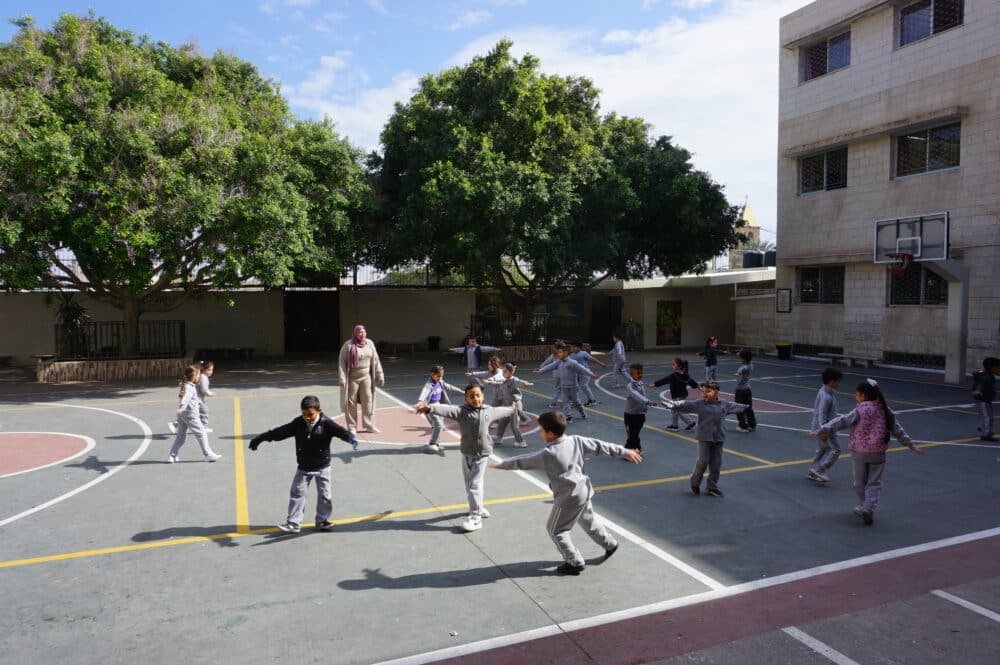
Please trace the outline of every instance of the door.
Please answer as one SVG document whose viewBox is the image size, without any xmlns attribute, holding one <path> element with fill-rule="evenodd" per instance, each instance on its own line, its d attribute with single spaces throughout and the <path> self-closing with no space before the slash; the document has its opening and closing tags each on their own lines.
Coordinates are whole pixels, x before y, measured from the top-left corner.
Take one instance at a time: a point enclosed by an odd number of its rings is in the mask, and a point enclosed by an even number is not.
<svg viewBox="0 0 1000 665">
<path fill-rule="evenodd" d="M 339 293 L 335 291 L 285 291 L 284 299 L 285 352 L 336 352 L 340 349 L 339 326 Z"/>
</svg>

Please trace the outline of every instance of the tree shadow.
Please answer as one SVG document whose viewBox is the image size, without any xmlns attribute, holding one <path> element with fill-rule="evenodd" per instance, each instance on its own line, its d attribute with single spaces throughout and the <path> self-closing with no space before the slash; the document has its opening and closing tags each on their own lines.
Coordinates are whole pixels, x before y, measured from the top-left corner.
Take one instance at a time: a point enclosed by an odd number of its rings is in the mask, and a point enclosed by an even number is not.
<svg viewBox="0 0 1000 665">
<path fill-rule="evenodd" d="M 365 591 L 375 589 L 397 590 L 431 588 L 439 589 L 487 585 L 509 579 L 539 578 L 553 576 L 559 563 L 550 560 L 521 562 L 466 569 L 414 574 L 395 577 L 382 573 L 381 569 L 363 569 L 364 578 L 359 579 L 341 580 L 337 585 L 342 589 L 352 591 Z"/>
<path fill-rule="evenodd" d="M 238 526 L 231 524 L 226 525 L 173 527 L 154 531 L 139 532 L 132 536 L 132 541 L 143 543 L 169 540 L 175 538 L 183 538 L 200 537 L 209 539 L 221 547 L 239 547 L 232 534 L 236 534 Z M 267 527 L 250 526 L 251 531 Z"/>
</svg>

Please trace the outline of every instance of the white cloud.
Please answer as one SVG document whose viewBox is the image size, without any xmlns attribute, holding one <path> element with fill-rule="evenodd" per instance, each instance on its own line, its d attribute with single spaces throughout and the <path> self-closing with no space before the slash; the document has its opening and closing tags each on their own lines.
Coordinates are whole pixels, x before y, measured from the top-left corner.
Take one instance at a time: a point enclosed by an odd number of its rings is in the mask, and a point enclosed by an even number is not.
<svg viewBox="0 0 1000 665">
<path fill-rule="evenodd" d="M 715 0 L 674 0 L 673 5 L 688 9 L 696 9 L 709 6 L 715 2 Z"/>
<path fill-rule="evenodd" d="M 385 16 L 388 12 L 382 1 L 383 0 L 366 0 L 367 4 L 376 12 Z"/>
<path fill-rule="evenodd" d="M 451 31 L 461 30 L 488 22 L 492 17 L 491 12 L 484 10 L 475 10 L 473 11 L 467 11 L 461 14 L 448 28 Z"/>
<path fill-rule="evenodd" d="M 271 0 L 260 3 L 258 6 L 259 11 L 269 15 L 273 14 L 275 7 L 275 2 Z"/>
<path fill-rule="evenodd" d="M 311 27 L 318 32 L 331 33 L 334 31 L 333 24 L 343 21 L 346 17 L 344 14 L 337 12 L 329 12 L 312 22 Z"/>
<path fill-rule="evenodd" d="M 730 202 L 740 203 L 747 194 L 761 224 L 773 230 L 776 216 L 776 187 L 778 18 L 800 7 L 801 0 L 725 0 L 716 14 L 688 23 L 674 19 L 642 31 L 610 30 L 600 36 L 592 32 L 545 27 L 528 27 L 476 38 L 448 61 L 449 66 L 468 62 L 473 56 L 487 53 L 503 36 L 513 40 L 516 54 L 529 52 L 539 57 L 546 73 L 587 76 L 601 89 L 602 111 L 643 118 L 652 124 L 654 133 L 672 135 L 676 143 L 692 151 L 694 167 L 707 171 L 725 187 Z"/>
<path fill-rule="evenodd" d="M 312 6 L 316 4 L 318 0 L 285 0 L 286 4 L 290 6 L 304 7 L 308 7 Z"/>
</svg>

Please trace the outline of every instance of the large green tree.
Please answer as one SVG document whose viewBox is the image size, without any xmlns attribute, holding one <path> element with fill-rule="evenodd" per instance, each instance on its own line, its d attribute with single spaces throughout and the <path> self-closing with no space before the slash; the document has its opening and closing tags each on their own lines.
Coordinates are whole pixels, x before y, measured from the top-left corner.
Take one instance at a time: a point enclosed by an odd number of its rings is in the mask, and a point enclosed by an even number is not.
<svg viewBox="0 0 1000 665">
<path fill-rule="evenodd" d="M 591 285 L 607 277 L 626 278 L 691 271 L 736 242 L 736 212 L 727 202 L 720 186 L 690 165 L 690 154 L 663 137 L 654 141 L 642 120 L 599 115 L 598 92 L 587 78 L 544 75 L 535 56 L 512 57 L 510 41 L 501 41 L 489 54 L 439 74 L 425 76 L 408 103 L 398 103 L 382 134 L 383 156 L 375 165 L 387 244 L 380 262 L 427 259 L 439 273 L 458 272 L 475 285 L 499 289 L 512 309 L 528 313 L 554 289 Z"/>
<path fill-rule="evenodd" d="M 276 86 L 247 62 L 221 52 L 207 57 L 188 44 L 178 48 L 115 28 L 104 19 L 62 15 L 48 31 L 19 19 L 20 32 L 0 47 L 0 281 L 15 288 L 48 287 L 78 291 L 122 309 L 125 322 L 133 325 L 142 313 L 167 311 L 213 290 L 237 287 L 250 277 L 267 284 L 291 283 L 298 268 L 335 269 L 342 244 L 353 242 L 347 213 L 366 187 L 357 153 L 325 123 L 295 122 Z"/>
</svg>

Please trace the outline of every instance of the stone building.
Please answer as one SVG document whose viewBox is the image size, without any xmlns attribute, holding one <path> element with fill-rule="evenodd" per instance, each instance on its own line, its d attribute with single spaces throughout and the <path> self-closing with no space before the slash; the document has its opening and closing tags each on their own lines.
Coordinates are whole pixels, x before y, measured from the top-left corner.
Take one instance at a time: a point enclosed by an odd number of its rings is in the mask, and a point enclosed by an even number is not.
<svg viewBox="0 0 1000 665">
<path fill-rule="evenodd" d="M 767 342 L 791 341 L 804 353 L 841 350 L 886 362 L 942 368 L 949 382 L 963 382 L 967 366 L 978 365 L 984 355 L 997 355 L 1000 330 L 1000 290 L 997 285 L 1000 231 L 1000 0 L 922 0 L 916 1 L 818 0 L 780 19 L 777 233 L 781 240 L 776 279 L 779 306 Z M 893 250 L 914 255 L 903 273 L 892 276 L 883 262 Z M 738 327 L 737 338 L 760 337 L 762 306 L 758 301 L 752 316 L 735 317 L 753 321 L 753 329 Z"/>
</svg>

